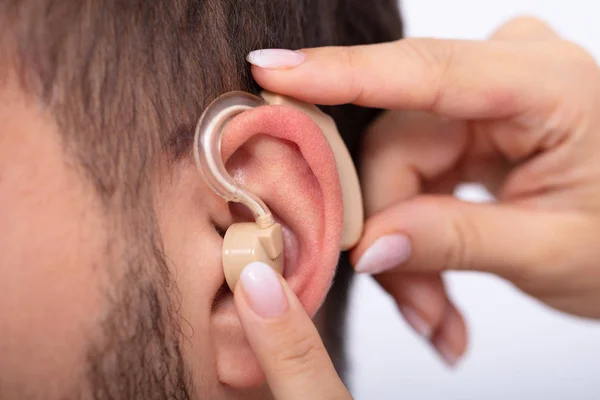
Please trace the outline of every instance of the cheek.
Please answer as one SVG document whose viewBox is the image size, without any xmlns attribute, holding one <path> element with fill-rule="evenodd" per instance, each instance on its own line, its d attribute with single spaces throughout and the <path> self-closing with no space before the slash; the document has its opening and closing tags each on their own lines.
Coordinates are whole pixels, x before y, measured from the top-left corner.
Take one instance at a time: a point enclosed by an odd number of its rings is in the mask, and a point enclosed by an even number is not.
<svg viewBox="0 0 600 400">
<path fill-rule="evenodd" d="M 98 262 L 102 254 L 103 228 L 91 194 L 84 190 L 81 178 L 66 167 L 60 146 L 52 135 L 31 128 L 20 132 L 4 132 L 0 145 L 0 352 L 0 396 L 27 398 L 35 391 L 43 391 L 48 399 L 71 388 L 82 372 L 86 346 L 90 340 L 102 298 L 98 289 Z M 29 132 L 36 132 L 35 138 L 31 138 Z"/>
<path fill-rule="evenodd" d="M 221 265 L 221 253 L 222 239 L 216 231 L 212 221 L 225 228 L 230 222 L 228 207 L 225 202 L 211 195 L 209 190 L 203 185 L 197 171 L 192 168 L 175 172 L 175 177 L 161 180 L 169 184 L 154 196 L 157 202 L 155 208 L 167 261 L 176 281 L 180 308 L 177 314 L 181 316 L 180 326 L 186 339 L 182 341 L 184 353 L 191 371 L 196 373 L 200 370 L 201 376 L 194 376 L 202 385 L 204 390 L 216 383 L 216 372 L 214 366 L 214 335 L 211 328 L 211 317 L 213 310 L 213 300 L 224 282 L 224 276 Z"/>
</svg>

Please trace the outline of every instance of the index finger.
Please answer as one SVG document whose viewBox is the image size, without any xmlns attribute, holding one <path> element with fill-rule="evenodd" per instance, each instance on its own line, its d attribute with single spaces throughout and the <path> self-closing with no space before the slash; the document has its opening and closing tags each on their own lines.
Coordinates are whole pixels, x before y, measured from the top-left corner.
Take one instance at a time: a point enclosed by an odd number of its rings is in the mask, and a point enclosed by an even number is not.
<svg viewBox="0 0 600 400">
<path fill-rule="evenodd" d="M 276 400 L 299 400 L 352 399 L 337 373 L 315 326 L 290 288 L 268 265 L 254 261 L 244 269 L 234 293 L 234 299 L 240 320 L 248 341 L 256 356 Z"/>
<path fill-rule="evenodd" d="M 376 108 L 425 110 L 459 118 L 487 118 L 513 115 L 556 97 L 557 75 L 547 64 L 547 60 L 544 43 L 520 44 L 503 42 L 426 39 L 410 39 L 373 45 L 346 47 L 327 47 L 301 50 L 288 57 L 285 50 L 261 50 L 251 53 L 248 57 L 255 80 L 267 90 L 297 98 L 306 102 L 324 105 L 333 105 L 349 103 Z"/>
</svg>

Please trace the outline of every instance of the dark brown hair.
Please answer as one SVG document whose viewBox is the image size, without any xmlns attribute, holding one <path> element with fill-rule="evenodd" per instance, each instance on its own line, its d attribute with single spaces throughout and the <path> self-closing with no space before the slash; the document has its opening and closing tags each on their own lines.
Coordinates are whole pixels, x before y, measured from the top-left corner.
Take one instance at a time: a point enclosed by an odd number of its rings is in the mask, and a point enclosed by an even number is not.
<svg viewBox="0 0 600 400">
<path fill-rule="evenodd" d="M 250 50 L 269 47 L 296 48 L 332 45 L 350 45 L 394 40 L 401 36 L 402 30 L 395 0 L 107 0 L 103 1 L 25 0 L 4 0 L 0 6 L 2 33 L 15 39 L 17 68 L 23 72 L 28 88 L 41 98 L 54 113 L 64 133 L 72 143 L 103 194 L 108 196 L 129 185 L 132 171 L 138 170 L 131 161 L 146 165 L 154 153 L 177 140 L 178 150 L 190 148 L 180 136 L 195 122 L 206 104 L 222 93 L 231 90 L 257 91 L 244 58 Z M 357 126 L 367 113 L 342 108 L 333 110 L 347 136 L 355 137 L 344 128 Z"/>
<path fill-rule="evenodd" d="M 249 51 L 261 48 L 296 48 L 335 45 L 356 45 L 396 40 L 402 36 L 402 26 L 396 0 L 47 0 L 3 0 L 0 4 L 0 57 L 9 62 L 14 70 L 19 71 L 24 88 L 43 103 L 55 117 L 67 148 L 74 155 L 104 203 L 127 218 L 129 214 L 137 216 L 137 223 L 128 224 L 130 237 L 146 242 L 143 252 L 155 258 L 156 262 L 138 266 L 140 270 L 156 267 L 163 278 L 158 286 L 148 277 L 148 287 L 141 292 L 145 297 L 131 314 L 112 320 L 114 324 L 145 311 L 153 321 L 167 321 L 170 307 L 160 307 L 162 287 L 169 287 L 168 271 L 160 253 L 160 236 L 154 228 L 150 184 L 158 157 L 167 150 L 173 159 L 189 154 L 194 124 L 207 103 L 222 93 L 233 90 L 259 92 L 244 58 Z M 346 257 L 342 258 L 333 291 L 321 313 L 326 323 L 325 340 L 341 372 L 343 368 L 342 345 L 343 318 L 351 273 Z M 352 154 L 356 154 L 362 130 L 379 111 L 347 105 L 325 108 L 335 119 Z M 144 381 L 139 377 L 109 391 L 105 398 L 117 398 L 120 390 L 130 398 L 187 398 L 184 381 L 163 371 L 165 379 L 171 379 L 168 389 L 136 392 L 135 382 Z M 162 334 L 147 340 L 165 341 L 169 327 L 158 324 Z M 165 357 L 179 358 L 179 348 L 176 342 Z M 156 329 L 157 323 L 147 323 L 148 329 Z M 180 367 L 174 374 L 182 374 Z"/>
</svg>

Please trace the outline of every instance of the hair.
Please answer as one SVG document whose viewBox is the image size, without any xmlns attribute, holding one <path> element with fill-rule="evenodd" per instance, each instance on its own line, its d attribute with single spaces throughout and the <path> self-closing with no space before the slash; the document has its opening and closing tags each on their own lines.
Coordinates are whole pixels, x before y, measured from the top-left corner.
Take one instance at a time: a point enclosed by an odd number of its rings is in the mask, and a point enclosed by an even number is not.
<svg viewBox="0 0 600 400">
<path fill-rule="evenodd" d="M 120 281 L 120 290 L 113 296 L 114 310 L 105 323 L 105 331 L 113 337 L 90 354 L 90 378 L 93 383 L 93 398 L 190 398 L 192 383 L 187 381 L 180 352 L 176 310 L 177 297 L 161 248 L 160 234 L 154 221 L 151 183 L 158 162 L 166 152 L 174 160 L 190 154 L 194 124 L 208 103 L 224 92 L 238 89 L 258 94 L 259 88 L 253 80 L 245 57 L 249 51 L 261 48 L 298 48 L 334 45 L 353 45 L 392 41 L 402 37 L 402 25 L 396 0 L 77 0 L 4 0 L 0 5 L 0 59 L 7 60 L 13 70 L 18 72 L 23 88 L 54 115 L 66 148 L 95 189 L 106 210 L 119 217 L 113 219 L 115 225 L 135 246 L 115 263 L 127 262 L 127 272 Z M 342 331 L 351 270 L 344 254 L 330 297 L 321 312 L 327 324 L 322 334 L 340 372 L 344 370 Z M 360 133 L 380 111 L 350 105 L 323 108 L 334 118 L 351 153 L 355 156 L 360 142 Z"/>
</svg>

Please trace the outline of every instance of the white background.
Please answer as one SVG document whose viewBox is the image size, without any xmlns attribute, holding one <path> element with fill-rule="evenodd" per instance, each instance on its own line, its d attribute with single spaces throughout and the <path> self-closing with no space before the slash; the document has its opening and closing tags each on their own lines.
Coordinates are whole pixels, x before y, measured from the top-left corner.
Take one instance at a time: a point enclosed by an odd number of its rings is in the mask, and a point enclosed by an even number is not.
<svg viewBox="0 0 600 400">
<path fill-rule="evenodd" d="M 556 313 L 519 293 L 509 285 L 491 277 L 472 274 L 450 275 L 448 281 L 452 295 L 466 315 L 470 329 L 471 346 L 465 359 L 456 370 L 451 371 L 444 367 L 427 344 L 413 335 L 399 317 L 390 301 L 369 278 L 357 279 L 351 305 L 350 322 L 350 352 L 352 367 L 353 394 L 357 400 L 413 399 L 464 400 L 468 399 L 487 400 L 531 399 L 564 400 L 600 399 L 600 323 L 579 320 Z M 593 0 L 547 1 L 487 0 L 404 0 L 401 5 L 408 36 L 448 37 L 474 39 L 485 38 L 506 19 L 521 14 L 535 15 L 551 23 L 562 35 L 583 45 L 600 61 L 600 3 Z M 466 195 L 474 199 L 481 193 L 470 191 Z"/>
</svg>

